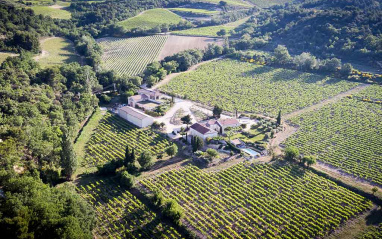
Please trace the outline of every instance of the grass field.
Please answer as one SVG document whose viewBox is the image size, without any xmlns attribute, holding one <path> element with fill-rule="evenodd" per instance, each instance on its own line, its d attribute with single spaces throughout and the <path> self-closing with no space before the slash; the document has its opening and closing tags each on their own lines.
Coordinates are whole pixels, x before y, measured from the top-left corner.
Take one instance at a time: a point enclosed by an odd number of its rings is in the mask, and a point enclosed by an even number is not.
<svg viewBox="0 0 382 239">
<path fill-rule="evenodd" d="M 313 105 L 323 100 L 331 97 L 348 90 L 358 85 L 357 83 L 350 82 L 343 80 L 338 80 L 320 75 L 279 68 L 275 68 L 227 59 L 208 63 L 201 66 L 194 71 L 182 74 L 174 78 L 160 89 L 166 92 L 171 92 L 191 100 L 199 102 L 206 105 L 213 106 L 217 104 L 221 105 L 223 109 L 233 112 L 237 109 L 240 113 L 244 111 L 277 116 L 280 109 L 284 114 Z"/>
<path fill-rule="evenodd" d="M 229 23 L 224 25 L 212 26 L 196 28 L 187 29 L 185 30 L 171 32 L 176 35 L 182 35 L 199 36 L 203 36 L 218 37 L 217 32 L 223 29 L 227 30 L 227 36 L 230 36 L 229 32 L 244 23 L 248 20 L 248 18 L 244 18 L 234 22 Z"/>
<path fill-rule="evenodd" d="M 40 14 L 54 18 L 61 19 L 70 19 L 71 17 L 71 13 L 63 8 L 54 8 L 50 6 L 32 6 L 31 8 L 36 14 Z"/>
<path fill-rule="evenodd" d="M 330 181 L 298 166 L 287 166 L 263 164 L 251 165 L 242 163 L 215 173 L 206 173 L 193 166 L 187 167 L 180 170 L 173 170 L 151 179 L 147 179 L 140 182 L 142 190 L 154 191 L 159 189 L 165 198 L 175 199 L 184 210 L 185 216 L 182 220 L 183 224 L 193 230 L 199 238 L 320 238 L 332 230 L 338 228 L 340 224 L 355 216 L 359 213 L 371 207 L 372 203 L 361 196 L 341 187 Z"/>
<path fill-rule="evenodd" d="M 247 0 L 250 2 L 254 4 L 259 7 L 264 8 L 270 7 L 274 5 L 282 5 L 288 2 L 294 2 L 291 0 Z"/>
<path fill-rule="evenodd" d="M 252 6 L 248 3 L 244 1 L 240 0 L 225 0 L 226 3 L 231 6 L 242 7 L 250 7 Z M 200 0 L 200 2 L 206 2 L 215 4 L 219 5 L 219 2 L 222 0 Z"/>
<path fill-rule="evenodd" d="M 11 56 L 15 56 L 17 54 L 11 53 L 0 52 L 0 64 L 4 61 L 5 61 L 7 57 Z"/>
<path fill-rule="evenodd" d="M 298 147 L 302 153 L 317 155 L 317 159 L 324 162 L 339 168 L 345 172 L 377 183 L 382 185 L 382 142 L 381 138 L 382 126 L 381 122 L 382 116 L 382 104 L 366 102 L 358 99 L 353 99 L 345 98 L 339 102 L 327 105 L 316 111 L 307 113 L 291 119 L 293 123 L 300 125 L 299 131 L 286 141 L 286 145 L 293 145 Z M 382 86 L 370 86 L 356 95 L 368 98 L 373 98 L 382 99 Z"/>
<path fill-rule="evenodd" d="M 142 73 L 148 64 L 156 60 L 168 37 L 163 35 L 155 35 L 153 36 L 130 38 L 104 38 L 96 40 L 100 44 L 104 51 L 102 58 L 102 67 L 108 70 L 115 70 L 119 74 L 125 76 L 133 76 Z"/>
<path fill-rule="evenodd" d="M 186 8 L 170 8 L 168 9 L 176 13 L 177 12 L 189 13 L 197 15 L 212 15 L 217 14 L 220 12 L 218 11 L 212 11 L 204 9 L 200 9 Z"/>
<path fill-rule="evenodd" d="M 59 37 L 54 37 L 42 41 L 41 47 L 43 52 L 42 54 L 34 58 L 44 67 L 49 66 L 60 65 L 64 63 L 79 62 L 80 58 L 75 52 L 74 46 L 72 42 L 66 39 Z"/>
<path fill-rule="evenodd" d="M 155 27 L 159 26 L 163 24 L 176 24 L 183 20 L 181 17 L 170 11 L 166 9 L 150 9 L 136 16 L 120 22 L 118 24 L 124 27 L 125 29 L 130 30 L 136 28 L 142 28 L 151 29 Z"/>
<path fill-rule="evenodd" d="M 95 230 L 92 232 L 97 236 L 94 238 L 156 238 L 160 239 L 165 238 L 181 238 L 181 235 L 173 228 L 167 224 L 161 221 L 161 219 L 127 190 L 123 189 L 119 185 L 109 178 L 97 179 L 88 180 L 77 187 L 79 194 L 89 202 L 95 209 L 97 220 Z"/>
<path fill-rule="evenodd" d="M 129 145 L 130 149 L 134 148 L 137 155 L 144 150 L 149 150 L 154 157 L 165 150 L 171 143 L 164 137 L 148 129 L 139 129 L 118 116 L 107 113 L 100 122 L 95 132 L 87 144 L 85 157 L 83 161 L 83 166 L 94 166 L 101 165 L 113 159 L 119 159 L 124 158 L 126 146 Z"/>
</svg>

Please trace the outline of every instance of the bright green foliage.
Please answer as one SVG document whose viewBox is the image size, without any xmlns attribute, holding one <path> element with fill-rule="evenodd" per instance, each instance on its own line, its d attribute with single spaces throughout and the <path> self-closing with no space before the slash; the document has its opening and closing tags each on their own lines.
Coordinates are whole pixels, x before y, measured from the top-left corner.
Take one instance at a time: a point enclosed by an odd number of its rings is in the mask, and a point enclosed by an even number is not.
<svg viewBox="0 0 382 239">
<path fill-rule="evenodd" d="M 120 181 L 121 185 L 126 186 L 124 187 L 130 188 L 134 186 L 135 181 L 135 177 L 127 172 L 128 171 L 123 171 L 120 175 Z"/>
<path fill-rule="evenodd" d="M 175 12 L 188 13 L 189 13 L 197 15 L 213 15 L 219 13 L 219 11 L 212 11 L 204 9 L 185 8 L 170 8 L 168 9 Z"/>
<path fill-rule="evenodd" d="M 382 238 L 382 223 L 378 224 L 380 225 L 374 226 L 369 226 L 369 227 L 365 232 L 360 235 L 356 236 L 356 239 L 378 239 Z"/>
<path fill-rule="evenodd" d="M 119 25 L 123 26 L 125 29 L 130 30 L 136 28 L 143 28 L 150 29 L 154 28 L 163 24 L 177 24 L 182 21 L 183 21 L 181 17 L 176 14 L 171 12 L 166 9 L 150 9 L 136 16 L 123 21 L 119 22 Z"/>
<path fill-rule="evenodd" d="M 354 98 L 345 98 L 338 102 L 327 105 L 318 110 L 301 115 L 291 119 L 292 122 L 300 126 L 299 131 L 290 137 L 286 142 L 287 145 L 293 145 L 299 148 L 300 152 L 304 154 L 316 155 L 318 160 L 332 165 L 339 168 L 346 173 L 381 184 L 382 182 L 382 142 L 381 138 L 382 126 L 381 122 L 382 114 L 382 108 L 380 104 L 367 102 Z M 357 94 L 359 96 L 371 97 L 382 99 L 382 86 L 371 86 Z"/>
<path fill-rule="evenodd" d="M 54 8 L 50 6 L 34 6 L 30 8 L 38 15 L 39 14 L 40 14 L 54 18 L 61 19 L 70 19 L 71 17 L 71 13 L 68 11 L 63 9 L 55 8 Z"/>
<path fill-rule="evenodd" d="M 52 188 L 38 180 L 31 177 L 25 176 L 9 179 L 11 180 L 2 183 L 3 189 L 5 193 L 5 198 L 0 197 L 0 229 L 2 238 L 65 238 L 69 239 L 80 238 L 92 238 L 91 232 L 95 225 L 95 214 L 91 207 L 72 189 L 65 185 L 58 188 Z"/>
<path fill-rule="evenodd" d="M 189 29 L 178 31 L 174 31 L 173 34 L 177 35 L 181 35 L 202 36 L 207 36 L 216 37 L 220 36 L 217 33 L 223 29 L 226 30 L 227 34 L 226 36 L 230 36 L 229 32 L 244 23 L 248 20 L 248 18 L 244 18 L 237 21 L 222 25 L 215 26 L 211 26 L 196 28 Z"/>
<path fill-rule="evenodd" d="M 299 151 L 296 147 L 292 146 L 285 148 L 285 159 L 290 160 L 290 161 L 295 160 L 297 159 L 299 155 Z"/>
<path fill-rule="evenodd" d="M 240 0 L 224 0 L 224 2 L 226 2 L 229 6 L 240 7 L 250 7 L 252 6 L 248 3 L 244 1 Z M 199 1 L 204 2 L 213 3 L 219 5 L 219 2 L 220 4 L 221 0 L 201 0 Z"/>
<path fill-rule="evenodd" d="M 174 144 L 172 145 L 166 149 L 166 153 L 171 157 L 177 154 L 178 150 L 178 148 L 176 144 Z"/>
<path fill-rule="evenodd" d="M 4 61 L 5 61 L 6 58 L 13 55 L 14 54 L 8 53 L 6 53 L 0 52 L 0 64 Z"/>
<path fill-rule="evenodd" d="M 205 64 L 201 66 L 193 72 L 181 74 L 160 89 L 164 91 L 174 93 L 195 101 L 212 106 L 218 104 L 222 106 L 224 110 L 233 112 L 235 110 L 266 114 L 276 117 L 280 109 L 285 114 L 310 106 L 328 98 L 350 89 L 358 85 L 357 83 L 334 79 L 320 75 L 291 70 L 286 69 L 255 65 L 248 63 L 231 60 L 222 60 Z"/>
<path fill-rule="evenodd" d="M 110 179 L 108 179 L 91 181 L 84 185 L 78 187 L 79 192 L 90 204 L 94 206 L 97 214 L 97 225 L 93 233 L 99 238 L 153 238 L 157 239 L 168 238 L 181 238 L 181 235 L 173 228 L 166 223 L 160 221 L 156 214 L 149 209 L 128 191 L 116 184 Z"/>
<path fill-rule="evenodd" d="M 77 168 L 78 164 L 77 158 L 73 148 L 73 144 L 69 136 L 67 131 L 64 130 L 62 138 L 62 147 L 61 158 L 61 162 L 63 169 L 63 174 L 69 179 L 71 178 Z"/>
<path fill-rule="evenodd" d="M 86 147 L 87 152 L 85 157 L 84 164 L 89 166 L 93 165 L 93 166 L 102 164 L 113 159 L 124 159 L 126 146 L 127 144 L 132 151 L 133 147 L 136 155 L 139 155 L 142 151 L 147 150 L 153 155 L 163 152 L 166 147 L 170 146 L 170 142 L 160 135 L 148 129 L 139 129 L 118 116 L 114 116 L 109 113 L 107 113 L 101 121 L 95 133 L 88 143 Z"/>
<path fill-rule="evenodd" d="M 180 221 L 184 214 L 183 210 L 175 200 L 171 199 L 165 202 L 164 208 L 163 212 L 165 216 L 171 219 L 177 224 L 181 224 Z"/>
<path fill-rule="evenodd" d="M 126 76 L 135 76 L 143 72 L 148 64 L 156 60 L 168 37 L 163 35 L 154 35 L 152 36 L 129 38 L 103 38 L 98 40 L 104 52 L 102 58 L 103 62 L 101 66 L 107 70 L 115 70 L 118 74 Z"/>
<path fill-rule="evenodd" d="M 79 57 L 76 53 L 72 42 L 66 39 L 59 37 L 53 37 L 55 38 L 48 39 L 42 42 L 41 47 L 43 51 L 42 55 L 37 57 L 37 61 L 44 67 L 56 65 L 61 65 L 65 63 L 77 62 L 81 61 Z"/>
<path fill-rule="evenodd" d="M 361 196 L 335 184 L 329 180 L 296 166 L 286 166 L 263 164 L 252 165 L 246 164 L 239 164 L 224 170 L 213 173 L 206 173 L 194 166 L 184 168 L 180 170 L 173 170 L 154 178 L 140 181 L 144 188 L 153 191 L 160 190 L 165 198 L 175 199 L 184 210 L 184 218 L 180 221 L 192 230 L 207 238 L 277 238 L 277 236 L 286 236 L 290 238 L 313 238 L 324 235 L 328 232 L 336 228 L 343 222 L 371 207 L 372 203 Z"/>
</svg>

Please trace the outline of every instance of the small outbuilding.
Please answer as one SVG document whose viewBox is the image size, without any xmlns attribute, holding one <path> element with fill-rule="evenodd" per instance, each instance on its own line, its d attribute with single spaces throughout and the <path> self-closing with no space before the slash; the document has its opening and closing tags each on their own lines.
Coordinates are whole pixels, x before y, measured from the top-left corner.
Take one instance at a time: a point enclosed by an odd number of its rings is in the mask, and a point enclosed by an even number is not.
<svg viewBox="0 0 382 239">
<path fill-rule="evenodd" d="M 196 124 L 191 125 L 190 130 L 190 134 L 193 136 L 198 136 L 205 140 L 209 137 L 211 138 L 214 137 L 218 136 L 218 134 L 216 131 L 212 130 L 209 128 L 199 123 L 194 123 Z"/>
<path fill-rule="evenodd" d="M 123 107 L 118 109 L 118 115 L 131 123 L 141 128 L 143 128 L 151 125 L 154 121 L 153 117 L 150 116 L 136 109 L 129 106 L 125 106 Z"/>
</svg>

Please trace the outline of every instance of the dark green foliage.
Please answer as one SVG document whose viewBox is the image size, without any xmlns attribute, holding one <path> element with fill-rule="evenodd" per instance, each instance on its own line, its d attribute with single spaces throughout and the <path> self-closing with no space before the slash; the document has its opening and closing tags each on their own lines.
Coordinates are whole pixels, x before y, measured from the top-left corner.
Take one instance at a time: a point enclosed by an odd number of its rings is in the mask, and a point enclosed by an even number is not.
<svg viewBox="0 0 382 239">
<path fill-rule="evenodd" d="M 177 225 L 181 225 L 181 221 L 180 221 L 184 214 L 183 210 L 175 200 L 171 199 L 170 200 L 166 200 L 163 206 L 163 215 L 173 220 Z"/>
<path fill-rule="evenodd" d="M 128 171 L 124 171 L 122 172 L 121 172 L 119 176 L 119 180 L 121 184 L 122 185 L 128 188 L 130 188 L 134 186 L 135 181 L 135 177 L 127 172 Z"/>
<path fill-rule="evenodd" d="M 203 148 L 204 147 L 204 143 L 203 139 L 198 136 L 193 136 L 191 142 L 191 144 L 193 152 L 195 152 Z"/>
<path fill-rule="evenodd" d="M 213 116 L 216 118 L 220 118 L 222 111 L 223 113 L 223 108 L 217 105 L 215 105 L 213 109 Z"/>
<path fill-rule="evenodd" d="M 178 148 L 176 144 L 172 144 L 171 146 L 166 149 L 166 153 L 171 157 L 177 154 L 178 150 Z"/>
<path fill-rule="evenodd" d="M 186 115 L 182 117 L 181 118 L 182 123 L 187 125 L 187 128 L 190 123 L 191 125 L 191 117 L 189 113 L 188 115 Z"/>
<path fill-rule="evenodd" d="M 103 165 L 99 166 L 97 166 L 98 170 L 98 173 L 101 175 L 105 175 L 105 176 L 109 175 L 113 175 L 115 174 L 117 169 L 123 165 L 123 160 L 116 160 L 114 159 L 108 162 Z"/>
<path fill-rule="evenodd" d="M 95 225 L 95 214 L 91 207 L 69 186 L 65 186 L 58 188 L 52 188 L 31 177 L 26 176 L 13 178 L 2 183 L 6 198 L 0 198 L 0 212 L 2 215 L 0 221 L 1 238 L 92 238 L 91 232 Z"/>
<path fill-rule="evenodd" d="M 281 125 L 281 110 L 280 110 L 276 119 L 276 122 L 277 126 Z"/>
<path fill-rule="evenodd" d="M 70 138 L 66 129 L 64 131 L 63 129 L 62 142 L 61 163 L 62 168 L 63 166 L 63 174 L 69 179 L 72 177 L 78 165 L 77 158 L 74 151 L 72 142 Z"/>
<path fill-rule="evenodd" d="M 143 151 L 138 159 L 138 161 L 142 169 L 145 170 L 149 169 L 153 164 L 153 159 L 149 151 L 144 151 L 144 153 Z"/>
</svg>

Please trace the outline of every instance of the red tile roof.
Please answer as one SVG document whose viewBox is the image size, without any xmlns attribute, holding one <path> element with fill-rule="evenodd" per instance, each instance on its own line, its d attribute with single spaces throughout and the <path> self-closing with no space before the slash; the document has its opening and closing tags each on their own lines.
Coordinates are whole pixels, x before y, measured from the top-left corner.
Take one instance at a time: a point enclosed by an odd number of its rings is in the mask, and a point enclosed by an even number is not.
<svg viewBox="0 0 382 239">
<path fill-rule="evenodd" d="M 127 114 L 139 119 L 141 119 L 141 120 L 145 118 L 150 118 L 152 117 L 148 115 L 133 108 L 128 106 L 125 106 L 121 108 L 118 110 L 126 112 Z"/>
<path fill-rule="evenodd" d="M 191 128 L 195 130 L 204 135 L 205 134 L 211 132 L 210 129 L 199 123 L 194 123 L 196 124 L 191 125 Z"/>
<path fill-rule="evenodd" d="M 222 126 L 226 126 L 239 124 L 239 121 L 237 119 L 231 118 L 227 118 L 229 119 L 221 119 L 217 122 Z"/>
</svg>

